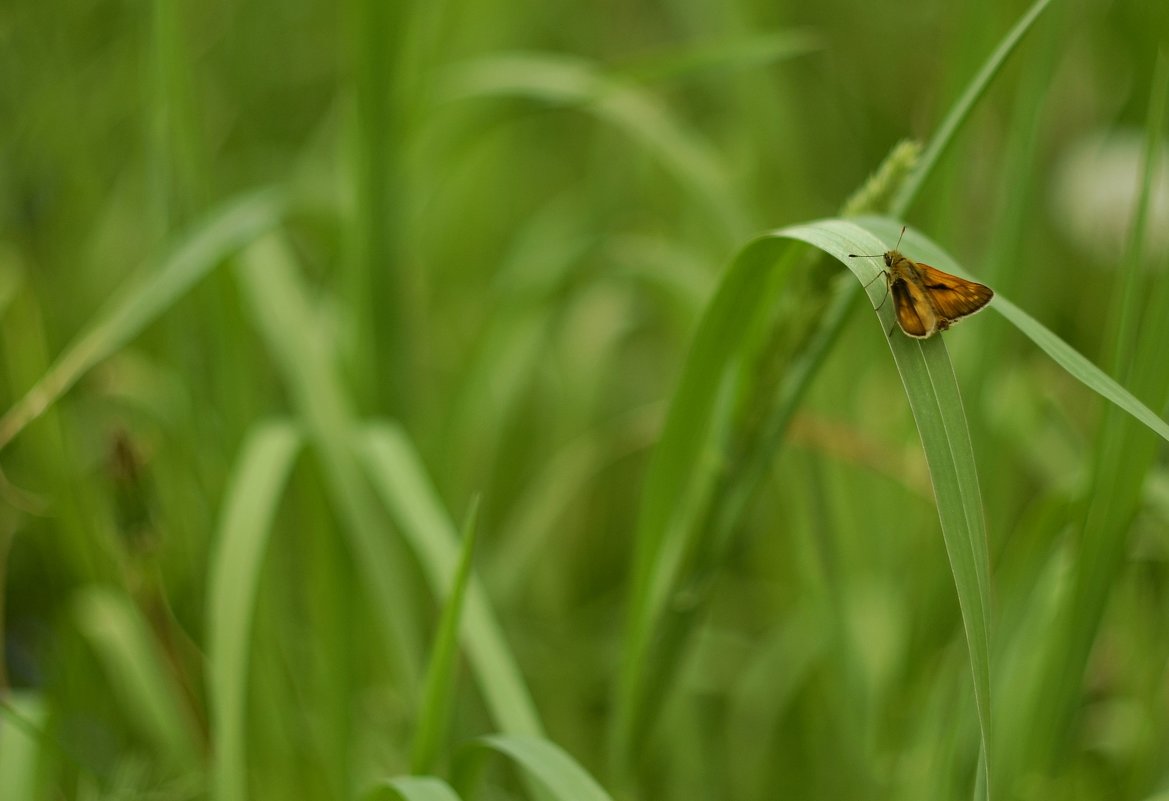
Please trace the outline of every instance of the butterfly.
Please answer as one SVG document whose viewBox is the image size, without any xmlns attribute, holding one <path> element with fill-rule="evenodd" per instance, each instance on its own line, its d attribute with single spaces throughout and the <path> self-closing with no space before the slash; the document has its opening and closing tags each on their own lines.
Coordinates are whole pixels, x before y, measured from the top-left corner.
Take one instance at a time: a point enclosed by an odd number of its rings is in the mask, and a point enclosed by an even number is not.
<svg viewBox="0 0 1169 801">
<path fill-rule="evenodd" d="M 928 338 L 937 332 L 947 330 L 953 323 L 984 308 L 994 296 L 993 291 L 985 285 L 950 274 L 925 264 L 911 260 L 898 251 L 900 236 L 897 245 L 882 256 L 849 254 L 850 257 L 871 258 L 883 258 L 886 266 L 882 273 L 886 280 L 888 294 L 893 296 L 896 322 L 907 336 L 920 339 Z"/>
</svg>

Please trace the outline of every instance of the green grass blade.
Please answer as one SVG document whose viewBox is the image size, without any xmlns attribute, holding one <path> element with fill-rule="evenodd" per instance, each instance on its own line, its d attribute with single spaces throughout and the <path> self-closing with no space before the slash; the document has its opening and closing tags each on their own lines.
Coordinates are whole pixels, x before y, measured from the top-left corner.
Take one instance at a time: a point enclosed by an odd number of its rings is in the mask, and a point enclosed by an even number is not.
<svg viewBox="0 0 1169 801">
<path fill-rule="evenodd" d="M 553 105 L 582 109 L 611 124 L 645 146 L 713 216 L 732 240 L 741 237 L 745 218 L 727 175 L 714 150 L 695 133 L 674 119 L 655 96 L 633 83 L 607 73 L 591 62 L 575 57 L 551 54 L 504 54 L 480 59 L 457 67 L 447 79 L 446 96 L 450 99 L 521 97 Z"/>
<path fill-rule="evenodd" d="M 191 231 L 161 263 L 141 279 L 124 288 L 58 358 L 40 380 L 0 420 L 0 449 L 72 387 L 82 375 L 124 345 L 170 307 L 224 259 L 278 223 L 283 210 L 283 195 L 270 189 L 244 196 L 224 205 Z"/>
<path fill-rule="evenodd" d="M 1046 353 L 1070 375 L 1165 439 L 1169 441 L 1169 425 L 1128 390 L 1043 325 L 997 292 L 988 309 L 998 312 Z M 917 259 L 958 275 L 969 275 L 948 253 L 911 230 L 907 230 L 905 243 Z M 884 240 L 896 239 L 901 224 L 894 220 L 869 217 L 854 221 Z"/>
<path fill-rule="evenodd" d="M 323 464 L 326 487 L 344 524 L 343 529 L 360 570 L 376 616 L 384 628 L 393 665 L 407 690 L 406 696 L 414 699 L 419 680 L 421 653 L 412 599 L 402 573 L 405 560 L 397 541 L 387 536 L 386 523 L 349 442 L 355 423 L 352 400 L 342 383 L 317 311 L 309 301 L 309 293 L 296 272 L 293 258 L 282 238 L 271 234 L 245 250 L 238 273 L 246 300 L 304 422 L 309 439 Z"/>
<path fill-rule="evenodd" d="M 190 31 L 177 3 L 163 2 L 151 7 L 150 63 L 140 73 L 147 86 L 152 108 L 144 117 L 146 138 L 149 145 L 149 163 L 152 187 L 150 219 L 165 227 L 189 216 L 192 210 L 202 208 L 208 195 L 210 173 L 201 127 L 196 122 L 199 112 L 195 82 L 196 68 L 184 38 Z"/>
<path fill-rule="evenodd" d="M 409 394 L 416 384 L 410 378 L 414 363 L 409 351 L 414 341 L 409 329 L 410 278 L 404 273 L 413 262 L 403 257 L 402 242 L 406 235 L 407 207 L 411 194 L 405 186 L 404 146 L 412 124 L 406 98 L 410 65 L 403 59 L 416 6 L 372 0 L 354 0 L 346 4 L 349 46 L 343 50 L 350 61 L 347 87 L 352 106 L 349 136 L 349 177 L 354 197 L 346 212 L 352 253 L 344 274 L 344 292 L 355 332 L 350 355 L 354 360 L 351 391 L 362 401 L 358 408 L 373 406 L 397 417 L 407 417 L 410 406 Z M 378 382 L 375 377 L 387 373 L 396 377 L 396 382 Z"/>
<path fill-rule="evenodd" d="M 985 782 L 994 756 L 989 744 L 990 707 L 989 617 L 990 613 L 989 555 L 977 471 L 960 393 L 942 336 L 916 341 L 895 330 L 888 340 L 920 434 L 933 485 L 936 504 L 965 627 L 984 753 L 990 755 L 983 763 Z M 782 229 L 774 235 L 795 238 L 820 248 L 847 266 L 867 288 L 873 307 L 880 305 L 887 289 L 877 278 L 882 274 L 872 259 L 849 259 L 849 253 L 881 253 L 892 247 L 893 238 L 885 242 L 852 222 L 832 220 Z M 893 326 L 893 305 L 885 303 L 878 314 L 884 331 Z M 916 253 L 917 236 L 905 242 L 906 251 Z"/>
<path fill-rule="evenodd" d="M 1076 608 L 1065 615 L 1072 643 L 1051 656 L 1052 667 L 1034 677 L 1035 690 L 1024 693 L 1030 703 L 1045 692 L 1050 698 L 1037 704 L 1037 713 L 1025 715 L 1031 731 L 1037 725 L 1049 734 L 1038 737 L 1047 743 L 1055 732 L 1066 731 L 1068 716 L 1054 711 L 1059 703 L 1077 704 L 1074 678 L 1080 675 L 1096 627 L 1085 624 L 1098 614 L 1114 573 L 1105 566 L 1115 565 L 1119 552 L 1113 546 L 1122 538 L 1115 526 L 1128 519 L 1127 514 L 1118 510 L 1134 504 L 1152 451 L 1146 435 L 1130 430 L 1122 435 L 1113 430 L 1114 446 L 1101 448 L 1101 459 L 1111 459 L 1110 466 L 1096 470 L 1098 476 L 1109 476 L 1117 482 L 1109 489 L 1099 487 L 1091 493 L 1096 500 L 1085 523 L 1085 532 L 1094 531 L 1095 536 L 1084 535 L 1092 550 L 1080 558 Z M 1169 438 L 1169 426 L 1133 394 L 1000 294 L 990 304 L 1074 377 L 1112 403 L 1116 409 L 1163 439 Z M 1159 348 L 1165 337 L 1166 303 L 1161 293 L 1153 292 L 1146 312 L 1150 321 L 1143 329 L 1144 339 L 1130 367 L 1144 396 L 1163 399 L 1166 391 Z M 910 232 L 906 234 L 915 256 L 958 274 L 964 273 L 949 256 L 929 242 L 917 240 Z M 899 227 L 895 221 L 864 221 L 865 226 L 887 241 L 894 237 Z M 1067 679 L 1054 683 L 1049 677 L 1054 674 Z M 1017 731 L 1009 737 L 1014 742 L 1022 742 Z"/>
<path fill-rule="evenodd" d="M 692 530 L 695 509 L 700 505 L 716 466 L 712 429 L 716 424 L 716 406 L 754 322 L 790 276 L 787 269 L 772 269 L 780 250 L 774 239 L 758 239 L 738 254 L 708 305 L 692 343 L 659 440 L 652 455 L 643 492 L 636 533 L 632 586 L 611 748 L 616 772 L 623 773 L 648 722 L 646 706 L 655 627 L 676 581 L 687 552 L 693 549 Z"/>
<path fill-rule="evenodd" d="M 1043 350 L 1070 375 L 1157 434 L 1164 439 L 1169 440 L 1169 425 L 1146 405 L 1102 370 L 1044 326 L 1005 298 L 997 296 L 991 306 Z"/>
<path fill-rule="evenodd" d="M 433 766 L 439 742 L 446 730 L 453 690 L 452 684 L 457 654 L 458 636 L 467 588 L 471 574 L 472 559 L 475 544 L 479 497 L 475 495 L 466 516 L 461 537 L 462 547 L 453 583 L 449 591 L 433 650 L 424 688 L 422 707 L 412 750 L 411 767 L 414 774 L 427 773 Z"/>
<path fill-rule="evenodd" d="M 24 691 L 11 694 L 0 702 L 0 789 L 0 798 L 34 801 L 43 797 L 37 790 L 38 767 L 44 757 L 42 750 L 43 731 L 47 716 L 45 706 L 40 695 Z"/>
<path fill-rule="evenodd" d="M 275 512 L 303 438 L 296 427 L 286 422 L 270 422 L 257 427 L 244 444 L 239 463 L 230 481 L 211 562 L 208 595 L 208 689 L 215 758 L 212 767 L 211 798 L 217 801 L 243 801 L 247 796 L 246 720 L 251 637 L 259 580 Z"/>
<path fill-rule="evenodd" d="M 1166 96 L 1169 91 L 1169 58 L 1163 50 L 1158 57 L 1152 82 L 1143 159 L 1143 172 L 1139 186 L 1134 219 L 1130 231 L 1121 273 L 1123 279 L 1121 292 L 1117 294 L 1112 314 L 1113 326 L 1112 370 L 1126 379 L 1139 370 L 1132 362 L 1142 333 L 1135 322 L 1140 304 L 1142 266 L 1154 187 L 1158 177 L 1159 159 L 1163 145 L 1163 131 L 1165 122 Z"/>
<path fill-rule="evenodd" d="M 1083 707 L 1085 673 L 1127 560 L 1134 559 L 1134 542 L 1139 542 L 1137 519 L 1143 504 L 1142 493 L 1150 475 L 1157 471 L 1158 455 L 1165 447 L 1147 433 L 1149 427 L 1165 438 L 1163 420 L 1155 427 L 1123 405 L 1116 404 L 1133 417 L 1124 417 L 1115 407 L 1106 410 L 1096 442 L 1091 481 L 1084 491 L 1086 510 L 1080 526 L 1071 590 L 1058 621 L 1058 638 L 1046 656 L 1046 680 L 1034 693 L 1037 702 L 1034 716 L 1041 735 L 1033 738 L 1044 752 L 1044 767 L 1058 763 L 1072 739 L 1068 735 Z M 1163 139 L 1169 84 L 1169 59 L 1162 53 L 1153 76 L 1143 166 L 1134 219 L 1125 250 L 1120 276 L 1122 287 L 1111 315 L 1114 369 L 1128 380 L 1136 392 L 1163 409 L 1169 404 L 1169 372 L 1165 368 L 1165 343 L 1169 337 L 1169 284 L 1160 278 L 1150 279 L 1144 248 Z M 1134 425 L 1133 416 L 1144 425 Z"/>
<path fill-rule="evenodd" d="M 377 782 L 363 797 L 364 801 L 388 801 L 393 798 L 402 801 L 459 801 L 459 797 L 451 787 L 441 780 L 431 777 L 400 777 Z"/>
<path fill-rule="evenodd" d="M 184 693 L 174 680 L 145 619 L 126 597 L 96 586 L 81 591 L 75 600 L 75 616 L 79 629 L 88 639 L 105 668 L 113 691 L 123 704 L 127 717 L 153 746 L 157 755 L 174 770 L 182 773 L 201 770 L 203 758 L 195 715 L 187 706 Z"/>
<path fill-rule="evenodd" d="M 957 133 L 1004 64 L 1007 58 L 1014 50 L 1041 13 L 1045 10 L 1051 0 L 1037 0 L 1024 14 L 991 55 L 944 119 L 925 151 L 917 168 L 900 188 L 889 209 L 893 216 L 904 216 L 917 196 L 925 179 L 932 173 L 938 161 L 952 143 Z"/>
<path fill-rule="evenodd" d="M 1034 342 L 1070 375 L 1114 404 L 1115 408 L 1164 439 L 1169 439 L 1169 426 L 1134 395 L 1055 335 L 1000 294 L 990 305 Z M 1041 675 L 1039 680 L 1052 694 L 1057 684 L 1043 677 L 1055 673 L 1079 676 L 1078 672 L 1068 668 L 1069 660 L 1084 661 L 1091 639 L 1084 635 L 1084 624 L 1101 607 L 1102 588 L 1110 582 L 1099 577 L 1111 574 L 1101 566 L 1116 563 L 1118 551 L 1096 546 L 1092 555 L 1082 558 L 1082 595 L 1077 610 L 1068 614 L 1068 626 L 1078 632 L 1072 637 L 1078 644 L 1075 655 L 1059 654 L 1059 667 Z M 900 225 L 897 221 L 868 218 L 857 222 L 868 232 L 877 237 L 877 241 L 867 241 L 846 222 L 819 223 L 799 229 L 787 229 L 783 232 L 817 244 L 836 256 L 850 252 L 878 252 L 898 237 Z M 1115 462 L 1101 473 L 1112 477 L 1129 476 L 1111 489 L 1096 489 L 1092 497 L 1115 500 L 1127 493 L 1129 503 L 1135 502 L 1147 460 L 1151 454 L 1147 444 L 1132 440 L 1140 433 L 1131 431 L 1117 440 L 1125 443 L 1107 450 Z M 1141 386 L 1148 396 L 1162 398 L 1169 389 L 1163 379 L 1164 373 L 1155 368 L 1161 358 L 1156 346 L 1146 344 L 1134 363 L 1134 374 L 1146 377 Z M 903 245 L 907 252 L 944 270 L 961 275 L 966 273 L 942 249 L 911 231 L 907 231 Z M 1124 514 L 1096 514 L 1085 524 L 1086 529 L 1111 531 L 1108 536 L 1089 538 L 1098 546 L 1103 542 L 1113 542 L 1120 536 L 1101 520 L 1127 520 Z M 1066 728 L 1066 716 L 1059 718 L 1052 713 L 1053 701 L 1030 720 L 1041 723 L 1048 720 L 1048 732 Z M 875 274 L 871 265 L 865 266 L 861 260 L 842 259 L 864 284 Z M 1156 326 L 1169 316 L 1164 309 L 1149 307 L 1149 316 Z M 881 301 L 884 288 L 879 280 L 869 290 L 874 307 Z M 1150 329 L 1148 342 L 1159 343 L 1169 333 Z M 881 313 L 884 326 L 892 326 L 892 313 L 887 304 Z M 1064 687 L 1063 696 L 1073 696 L 1075 688 Z M 960 583 L 959 566 L 954 563 L 955 581 Z M 945 403 L 954 404 L 958 399 L 938 396 Z M 984 565 L 984 557 L 977 556 L 974 566 Z M 963 480 L 959 485 L 966 484 L 973 489 L 976 485 Z M 907 339 L 894 334 L 893 341 Z M 935 492 L 939 490 L 935 474 Z M 968 604 L 963 602 L 964 615 Z"/>
<path fill-rule="evenodd" d="M 1037 0 L 996 48 L 956 102 L 930 141 L 924 154 L 919 155 L 915 143 L 903 142 L 895 146 L 874 177 L 845 204 L 843 213 L 851 215 L 889 209 L 894 216 L 902 216 L 917 197 L 925 181 L 933 172 L 943 154 L 1011 53 L 1048 4 L 1049 0 Z M 796 354 L 800 367 L 784 377 L 780 394 L 788 408 L 793 409 L 805 393 L 817 371 L 820 360 L 835 341 L 850 314 L 858 293 L 849 280 L 836 284 L 836 298 L 824 310 L 816 326 L 816 334 L 810 341 L 812 346 L 807 353 Z M 783 408 L 772 415 L 775 422 L 768 427 L 769 432 L 781 432 L 788 412 Z M 912 163 L 912 169 L 901 179 L 900 166 Z M 886 204 L 884 197 L 892 197 Z"/>
<path fill-rule="evenodd" d="M 773 64 L 779 61 L 813 52 L 823 47 L 822 40 L 812 32 L 805 30 L 783 30 L 749 34 L 713 41 L 703 40 L 697 44 L 673 47 L 625 65 L 619 71 L 622 76 L 642 83 L 677 78 L 695 74 L 709 75 L 713 72 L 730 69 L 752 69 Z"/>
<path fill-rule="evenodd" d="M 738 255 L 705 314 L 678 385 L 663 434 L 651 463 L 638 529 L 633 591 L 612 746 L 615 760 L 625 760 L 644 723 L 645 690 L 642 686 L 649 661 L 649 640 L 664 598 L 677 576 L 676 565 L 662 558 L 664 553 L 685 551 L 687 536 L 673 521 L 681 520 L 673 511 L 675 499 L 691 497 L 690 489 L 701 484 L 700 477 L 687 475 L 693 463 L 685 457 L 696 457 L 713 418 L 715 392 L 728 374 L 716 363 L 735 355 L 747 326 L 739 326 L 753 316 L 759 297 L 773 297 L 779 286 L 763 287 L 756 279 L 774 260 L 766 254 L 767 245 L 754 243 Z M 922 185 L 993 78 L 1049 0 L 1038 0 L 985 63 L 930 142 L 928 156 L 918 159 L 914 146 L 902 144 L 895 147 L 878 177 L 882 185 L 895 179 L 901 164 L 914 162 L 913 170 L 893 194 L 892 209 L 903 212 L 916 197 Z M 786 407 L 794 409 L 849 314 L 856 288 L 842 282 L 836 299 L 826 305 L 814 335 L 809 359 L 798 353 L 799 367 L 784 378 L 780 394 Z M 884 188 L 870 187 L 848 203 L 850 213 L 872 210 L 872 199 L 886 196 Z M 743 505 L 749 492 L 736 491 L 739 498 L 730 500 L 728 515 Z M 770 429 L 782 431 L 785 411 L 781 409 Z"/>
<path fill-rule="evenodd" d="M 553 798 L 562 801 L 611 801 L 611 797 L 577 762 L 555 743 L 541 737 L 510 735 L 491 735 L 477 740 L 471 751 L 463 759 L 467 761 L 482 759 L 483 751 L 494 752 L 510 759 Z M 478 774 L 477 765 L 469 769 L 464 765 L 464 774 L 474 775 Z"/>
<path fill-rule="evenodd" d="M 459 559 L 459 542 L 454 526 L 443 508 L 414 448 L 400 428 L 388 423 L 377 423 L 363 429 L 357 446 L 375 490 L 388 508 L 418 560 L 435 597 L 443 598 L 453 585 Z M 493 613 L 482 585 L 472 577 L 468 585 L 461 636 L 478 683 L 495 722 L 503 731 L 514 734 L 539 735 L 543 730 L 535 705 L 523 682 L 517 663 L 506 644 L 500 624 Z"/>
<path fill-rule="evenodd" d="M 719 389 L 730 374 L 745 333 L 767 297 L 775 297 L 784 278 L 766 279 L 776 253 L 763 240 L 744 250 L 732 265 L 700 325 L 649 473 L 639 527 L 630 624 L 620 682 L 614 749 L 616 760 L 624 759 L 643 725 L 651 636 L 688 551 L 696 546 L 688 529 L 690 509 L 676 499 L 692 499 L 708 480 L 693 467 L 713 461 L 703 452 L 711 447 Z M 989 575 L 982 507 L 969 436 L 952 368 L 939 339 L 919 343 L 897 335 L 891 341 L 927 451 L 946 542 L 966 628 L 979 715 L 985 741 L 989 716 L 989 665 L 988 642 Z M 878 274 L 871 262 L 846 259 L 848 252 L 883 252 L 901 227 L 893 221 L 872 221 L 869 231 L 851 222 L 833 221 L 784 230 L 778 234 L 808 241 L 839 257 L 866 282 Z M 1020 326 L 1072 373 L 1160 431 L 1165 425 L 1130 394 L 1032 320 Z M 963 273 L 941 250 L 910 231 L 905 249 L 951 272 Z M 1001 297 L 991 304 L 1010 319 L 1023 320 L 1022 314 Z M 869 289 L 875 307 L 881 302 L 884 286 L 875 281 Z M 893 323 L 888 303 L 880 314 L 887 330 Z"/>
</svg>

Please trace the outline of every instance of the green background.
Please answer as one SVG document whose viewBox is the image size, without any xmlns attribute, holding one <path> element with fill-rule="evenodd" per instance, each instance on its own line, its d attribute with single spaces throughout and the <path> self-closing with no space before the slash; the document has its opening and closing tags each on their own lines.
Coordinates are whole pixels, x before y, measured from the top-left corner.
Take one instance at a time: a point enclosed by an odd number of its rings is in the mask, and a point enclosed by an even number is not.
<svg viewBox="0 0 1169 801">
<path fill-rule="evenodd" d="M 938 514 L 945 519 L 883 325 L 840 286 L 840 263 L 790 243 L 749 244 L 767 230 L 853 212 L 890 213 L 976 276 L 1093 361 L 1163 419 L 1168 406 L 1169 186 L 1163 116 L 1169 96 L 1169 6 L 1051 0 L 1003 63 L 990 60 L 1029 9 L 1024 3 L 479 2 L 14 3 L 0 7 L 0 409 L 0 529 L 3 626 L 0 799 L 503 798 L 734 799 L 1152 799 L 1169 792 L 1169 475 L 1164 439 L 1109 405 L 999 314 L 984 312 L 944 334 L 964 413 L 977 473 L 974 536 L 989 553 L 989 717 L 980 731 L 968 637 Z M 758 263 L 757 281 L 738 285 L 743 320 L 718 315 L 733 269 Z M 985 64 L 985 94 L 954 116 Z"/>
</svg>

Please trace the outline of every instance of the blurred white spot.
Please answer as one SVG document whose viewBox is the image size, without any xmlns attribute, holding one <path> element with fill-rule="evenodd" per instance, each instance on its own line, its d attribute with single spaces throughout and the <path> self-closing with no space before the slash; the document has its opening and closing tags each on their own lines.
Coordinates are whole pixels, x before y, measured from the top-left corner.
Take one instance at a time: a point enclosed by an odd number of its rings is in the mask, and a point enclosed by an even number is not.
<svg viewBox="0 0 1169 801">
<path fill-rule="evenodd" d="M 1089 134 L 1071 146 L 1057 165 L 1053 188 L 1052 204 L 1056 225 L 1070 242 L 1105 267 L 1117 266 L 1127 243 L 1134 220 L 1144 165 L 1145 134 L 1138 129 Z M 1157 163 L 1157 172 L 1151 188 L 1145 243 L 1145 266 L 1162 266 L 1169 249 L 1169 146 L 1162 144 Z"/>
</svg>

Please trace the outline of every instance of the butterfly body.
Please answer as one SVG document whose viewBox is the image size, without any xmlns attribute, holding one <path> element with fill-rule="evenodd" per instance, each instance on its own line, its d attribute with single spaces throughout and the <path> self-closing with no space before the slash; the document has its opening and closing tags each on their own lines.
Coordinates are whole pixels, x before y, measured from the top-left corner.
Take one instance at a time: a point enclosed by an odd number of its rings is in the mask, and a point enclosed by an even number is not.
<svg viewBox="0 0 1169 801">
<path fill-rule="evenodd" d="M 913 261 L 894 248 L 883 255 L 886 268 L 884 272 L 888 289 L 893 298 L 897 323 L 908 336 L 921 339 L 927 338 L 937 332 L 947 330 L 953 323 L 984 308 L 993 296 L 993 291 L 984 285 L 949 274 L 925 264 Z"/>
</svg>

